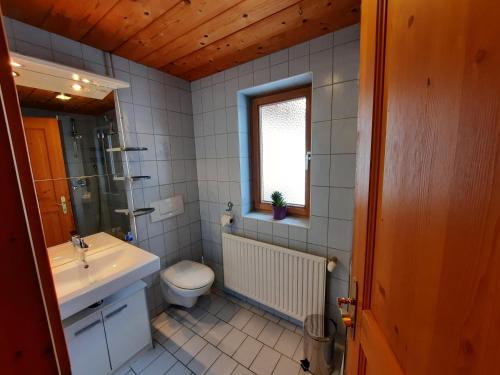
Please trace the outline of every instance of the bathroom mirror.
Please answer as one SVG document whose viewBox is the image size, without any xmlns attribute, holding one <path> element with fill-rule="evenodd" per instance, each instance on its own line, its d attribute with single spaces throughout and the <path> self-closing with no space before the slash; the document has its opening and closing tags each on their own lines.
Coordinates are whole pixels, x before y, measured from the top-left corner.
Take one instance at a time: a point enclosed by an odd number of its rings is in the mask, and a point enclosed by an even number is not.
<svg viewBox="0 0 500 375">
<path fill-rule="evenodd" d="M 47 248 L 69 241 L 73 231 L 84 237 L 99 232 L 106 232 L 123 240 L 130 229 L 130 220 L 127 212 L 126 165 L 120 147 L 120 133 L 115 109 L 114 92 L 110 89 L 108 94 L 101 99 L 85 95 L 85 87 L 89 80 L 80 78 L 81 74 L 66 78 L 69 90 L 61 93 L 61 80 L 54 81 L 54 90 L 46 90 L 52 80 L 48 77 L 43 78 L 43 88 L 40 88 L 39 80 L 27 79 L 16 81 L 24 128 Z"/>
</svg>

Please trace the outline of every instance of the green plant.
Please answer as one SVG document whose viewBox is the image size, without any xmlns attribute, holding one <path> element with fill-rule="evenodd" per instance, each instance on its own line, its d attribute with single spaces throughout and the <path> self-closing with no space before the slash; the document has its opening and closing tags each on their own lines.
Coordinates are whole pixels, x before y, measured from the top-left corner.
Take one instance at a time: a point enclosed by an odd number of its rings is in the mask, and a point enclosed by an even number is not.
<svg viewBox="0 0 500 375">
<path fill-rule="evenodd" d="M 283 197 L 282 193 L 278 191 L 274 191 L 271 195 L 272 201 L 272 205 L 278 207 L 282 207 L 286 206 L 286 202 Z"/>
</svg>

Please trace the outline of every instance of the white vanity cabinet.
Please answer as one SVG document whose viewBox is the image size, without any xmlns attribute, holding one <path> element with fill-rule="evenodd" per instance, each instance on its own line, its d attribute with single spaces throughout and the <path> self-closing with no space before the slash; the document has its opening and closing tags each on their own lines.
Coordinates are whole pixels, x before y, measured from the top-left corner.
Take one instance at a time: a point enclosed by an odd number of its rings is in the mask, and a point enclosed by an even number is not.
<svg viewBox="0 0 500 375">
<path fill-rule="evenodd" d="M 65 334 L 73 375 L 98 374 L 105 374 L 111 371 L 110 363 L 108 355 L 106 339 L 101 311 L 98 311 L 85 317 L 71 325 L 65 328 Z"/>
<path fill-rule="evenodd" d="M 104 320 L 104 326 L 106 334 L 111 365 L 113 369 L 117 368 L 137 353 L 138 349 L 141 349 L 151 343 L 151 335 L 148 314 L 144 292 L 140 293 L 136 293 L 125 299 L 119 301 L 103 309 L 102 313 Z"/>
<path fill-rule="evenodd" d="M 64 320 L 63 325 L 73 374 L 80 375 L 108 374 L 117 369 L 144 348 L 151 345 L 152 341 L 145 292 L 146 284 L 140 281 L 103 300 L 99 306 L 88 308 Z"/>
</svg>

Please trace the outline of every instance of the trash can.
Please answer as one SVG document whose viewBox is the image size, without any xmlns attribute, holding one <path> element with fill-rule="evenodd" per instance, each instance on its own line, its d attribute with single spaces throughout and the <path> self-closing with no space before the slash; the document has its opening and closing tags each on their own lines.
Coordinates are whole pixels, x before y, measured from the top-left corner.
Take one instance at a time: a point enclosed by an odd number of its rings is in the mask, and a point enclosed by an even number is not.
<svg viewBox="0 0 500 375">
<path fill-rule="evenodd" d="M 333 320 L 319 314 L 314 314 L 306 317 L 304 324 L 304 341 L 303 345 L 304 353 L 304 359 L 300 361 L 304 371 L 309 371 L 315 375 L 330 375 L 334 368 L 334 345 L 336 329 L 336 325 Z"/>
</svg>

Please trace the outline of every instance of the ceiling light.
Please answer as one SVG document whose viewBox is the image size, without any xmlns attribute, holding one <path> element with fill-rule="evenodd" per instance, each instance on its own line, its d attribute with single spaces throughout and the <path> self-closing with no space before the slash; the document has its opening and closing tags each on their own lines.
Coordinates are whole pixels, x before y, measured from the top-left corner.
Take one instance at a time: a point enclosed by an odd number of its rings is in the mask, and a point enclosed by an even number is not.
<svg viewBox="0 0 500 375">
<path fill-rule="evenodd" d="M 70 100 L 72 96 L 66 95 L 65 94 L 61 92 L 60 94 L 56 96 L 57 99 L 67 101 L 65 100 Z"/>
<path fill-rule="evenodd" d="M 78 91 L 80 91 L 82 88 L 83 87 L 79 84 L 76 83 L 72 85 L 73 90 Z"/>
<path fill-rule="evenodd" d="M 80 76 L 77 74 L 72 74 L 72 79 L 78 81 L 80 80 Z"/>
<path fill-rule="evenodd" d="M 84 78 L 83 77 L 82 82 L 86 83 L 90 83 L 90 80 L 86 79 L 88 78 Z"/>
<path fill-rule="evenodd" d="M 19 75 L 20 74 L 15 71 L 12 71 L 13 78 L 14 77 L 18 77 Z"/>
<path fill-rule="evenodd" d="M 16 67 L 21 67 L 22 65 L 14 61 L 11 61 L 10 64 L 11 66 Z"/>
</svg>

